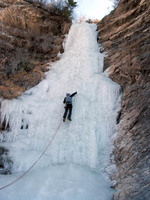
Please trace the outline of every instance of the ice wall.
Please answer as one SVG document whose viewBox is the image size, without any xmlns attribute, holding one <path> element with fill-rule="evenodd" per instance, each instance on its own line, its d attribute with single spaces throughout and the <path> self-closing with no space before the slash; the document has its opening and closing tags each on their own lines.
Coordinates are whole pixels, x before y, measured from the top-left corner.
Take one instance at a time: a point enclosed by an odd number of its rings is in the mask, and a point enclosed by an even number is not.
<svg viewBox="0 0 150 200">
<path fill-rule="evenodd" d="M 1 146 L 7 147 L 10 151 L 10 155 L 13 161 L 13 172 L 17 174 L 8 176 L 8 180 L 14 179 L 14 177 L 28 169 L 39 156 L 55 133 L 59 126 L 60 126 L 56 136 L 51 145 L 42 158 L 28 176 L 25 177 L 25 182 L 21 180 L 24 185 L 28 184 L 32 177 L 32 182 L 33 188 L 26 187 L 26 196 L 30 199 L 37 199 L 37 197 L 31 197 L 30 193 L 39 192 L 41 199 L 63 199 L 68 200 L 72 199 L 83 200 L 87 199 L 104 200 L 111 199 L 112 191 L 110 188 L 110 183 L 106 181 L 104 172 L 109 162 L 109 155 L 112 148 L 112 138 L 116 131 L 116 121 L 117 111 L 119 107 L 119 102 L 120 88 L 117 84 L 113 82 L 102 72 L 104 55 L 99 53 L 99 48 L 96 38 L 97 38 L 96 25 L 83 23 L 84 24 L 74 24 L 71 28 L 65 44 L 65 52 L 59 61 L 55 63 L 47 74 L 45 78 L 40 84 L 26 92 L 19 98 L 12 100 L 6 100 L 2 102 L 2 118 L 9 122 L 10 132 L 4 134 Z M 64 110 L 63 99 L 66 92 L 72 93 L 76 91 L 78 92 L 73 102 L 73 107 L 72 122 L 67 121 L 63 124 L 62 119 Z M 46 185 L 43 189 L 45 194 L 41 193 L 35 188 L 40 187 L 40 180 L 43 180 L 41 173 L 45 176 L 50 174 L 51 178 L 46 179 Z M 60 188 L 65 187 L 64 192 L 70 187 L 69 193 L 70 197 L 68 197 L 68 192 L 60 193 Z M 7 190 L 11 192 L 15 199 L 21 197 L 13 192 L 8 188 Z M 4 200 L 9 199 L 8 195 L 2 192 Z M 54 196 L 49 193 L 47 187 L 51 185 L 51 192 Z M 55 188 L 53 184 L 57 179 L 59 183 Z M 39 175 L 39 183 L 33 181 Z M 2 182 L 4 185 L 7 181 L 2 176 Z M 72 183 L 79 185 L 72 188 Z M 80 188 L 83 194 L 84 195 L 80 195 Z M 66 177 L 69 182 L 65 183 Z M 91 178 L 91 184 L 89 179 Z"/>
</svg>

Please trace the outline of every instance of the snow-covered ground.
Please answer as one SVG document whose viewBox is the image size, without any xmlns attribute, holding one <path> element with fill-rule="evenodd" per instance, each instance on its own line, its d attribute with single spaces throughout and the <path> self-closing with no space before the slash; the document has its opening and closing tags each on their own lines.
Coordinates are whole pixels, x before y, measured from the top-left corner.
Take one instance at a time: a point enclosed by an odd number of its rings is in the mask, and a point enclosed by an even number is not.
<svg viewBox="0 0 150 200">
<path fill-rule="evenodd" d="M 65 52 L 59 61 L 53 64 L 53 66 L 47 74 L 45 79 L 37 86 L 29 90 L 19 98 L 12 100 L 7 100 L 2 102 L 2 113 L 6 118 L 11 128 L 10 132 L 5 134 L 1 145 L 10 149 L 9 154 L 13 161 L 13 170 L 14 174 L 5 176 L 0 174 L 0 187 L 1 187 L 13 180 L 26 171 L 37 159 L 45 149 L 49 141 L 57 130 L 57 134 L 47 151 L 31 171 L 24 177 L 16 183 L 0 191 L 0 200 L 96 200 L 111 200 L 113 191 L 110 187 L 110 183 L 106 175 L 105 170 L 109 164 L 109 155 L 112 148 L 113 135 L 116 133 L 116 122 L 117 110 L 119 106 L 119 94 L 120 88 L 117 84 L 113 82 L 102 72 L 104 55 L 99 53 L 99 47 L 97 43 L 97 38 L 96 25 L 83 23 L 84 24 L 74 24 L 71 28 L 66 40 L 65 47 Z M 63 100 L 65 96 L 66 92 L 72 93 L 76 91 L 78 92 L 73 101 L 73 105 L 72 122 L 62 122 L 62 118 L 64 110 Z"/>
</svg>

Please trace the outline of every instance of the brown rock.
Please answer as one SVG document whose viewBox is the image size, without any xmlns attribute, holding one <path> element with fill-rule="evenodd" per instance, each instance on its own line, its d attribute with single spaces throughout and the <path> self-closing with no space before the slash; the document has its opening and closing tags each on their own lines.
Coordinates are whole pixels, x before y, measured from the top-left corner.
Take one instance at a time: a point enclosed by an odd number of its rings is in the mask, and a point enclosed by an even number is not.
<svg viewBox="0 0 150 200">
<path fill-rule="evenodd" d="M 121 0 L 117 8 L 99 22 L 98 27 L 99 32 L 98 41 L 103 45 L 103 49 L 108 53 L 104 63 L 104 69 L 108 68 L 108 72 L 111 78 L 122 86 L 123 90 L 122 101 L 122 109 L 118 121 L 120 121 L 119 128 L 119 132 L 116 140 L 115 141 L 115 147 L 114 152 L 116 164 L 118 168 L 118 172 L 113 177 L 117 182 L 115 186 L 116 192 L 114 196 L 114 200 L 149 200 L 150 198 L 150 133 L 149 135 L 150 125 L 149 121 L 150 117 L 150 43 L 150 3 L 146 0 L 133 0 L 129 1 L 125 0 Z"/>
</svg>

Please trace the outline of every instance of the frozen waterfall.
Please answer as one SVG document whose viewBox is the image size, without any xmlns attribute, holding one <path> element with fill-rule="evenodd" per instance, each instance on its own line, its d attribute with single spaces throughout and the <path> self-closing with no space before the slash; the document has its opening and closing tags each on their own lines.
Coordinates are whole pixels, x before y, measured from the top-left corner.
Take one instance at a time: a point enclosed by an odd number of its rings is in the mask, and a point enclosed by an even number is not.
<svg viewBox="0 0 150 200">
<path fill-rule="evenodd" d="M 8 183 L 16 178 L 28 169 L 37 159 L 43 151 L 60 124 L 60 126 L 56 136 L 48 149 L 41 159 L 29 173 L 19 181 L 13 185 L 0 191 L 0 199 L 3 200 L 94 200 L 111 200 L 113 191 L 110 187 L 111 185 L 105 173 L 109 163 L 109 157 L 113 141 L 112 137 L 116 132 L 116 121 L 117 111 L 119 107 L 120 87 L 108 78 L 103 72 L 103 61 L 104 55 L 99 53 L 99 47 L 97 43 L 97 38 L 96 25 L 83 23 L 84 24 L 73 24 L 64 44 L 65 51 L 60 60 L 54 63 L 52 67 L 46 75 L 46 78 L 38 85 L 24 93 L 21 97 L 11 100 L 4 100 L 2 103 L 2 117 L 9 123 L 10 131 L 5 133 L 1 139 L 1 146 L 9 149 L 9 155 L 13 161 L 12 175 L 0 175 L 0 187 Z M 73 101 L 73 105 L 72 122 L 67 121 L 63 124 L 62 119 L 64 109 L 63 100 L 66 92 L 72 93 L 76 91 L 78 92 Z"/>
</svg>

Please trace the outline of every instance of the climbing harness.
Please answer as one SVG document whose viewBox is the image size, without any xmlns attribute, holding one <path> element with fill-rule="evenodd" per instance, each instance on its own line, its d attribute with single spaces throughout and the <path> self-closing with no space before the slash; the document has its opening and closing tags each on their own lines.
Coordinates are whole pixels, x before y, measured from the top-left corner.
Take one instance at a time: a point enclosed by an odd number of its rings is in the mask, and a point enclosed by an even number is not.
<svg viewBox="0 0 150 200">
<path fill-rule="evenodd" d="M 38 162 L 45 153 L 50 145 L 54 139 L 61 125 L 62 121 L 63 120 L 61 120 L 58 127 L 57 128 L 54 134 L 50 140 L 48 144 L 43 152 L 36 161 L 37 162 L 34 162 L 32 166 L 25 172 L 20 176 L 11 182 L 4 186 L 0 188 L 0 190 L 2 190 L 10 186 L 11 185 L 12 185 L 18 181 L 26 175 Z"/>
</svg>

